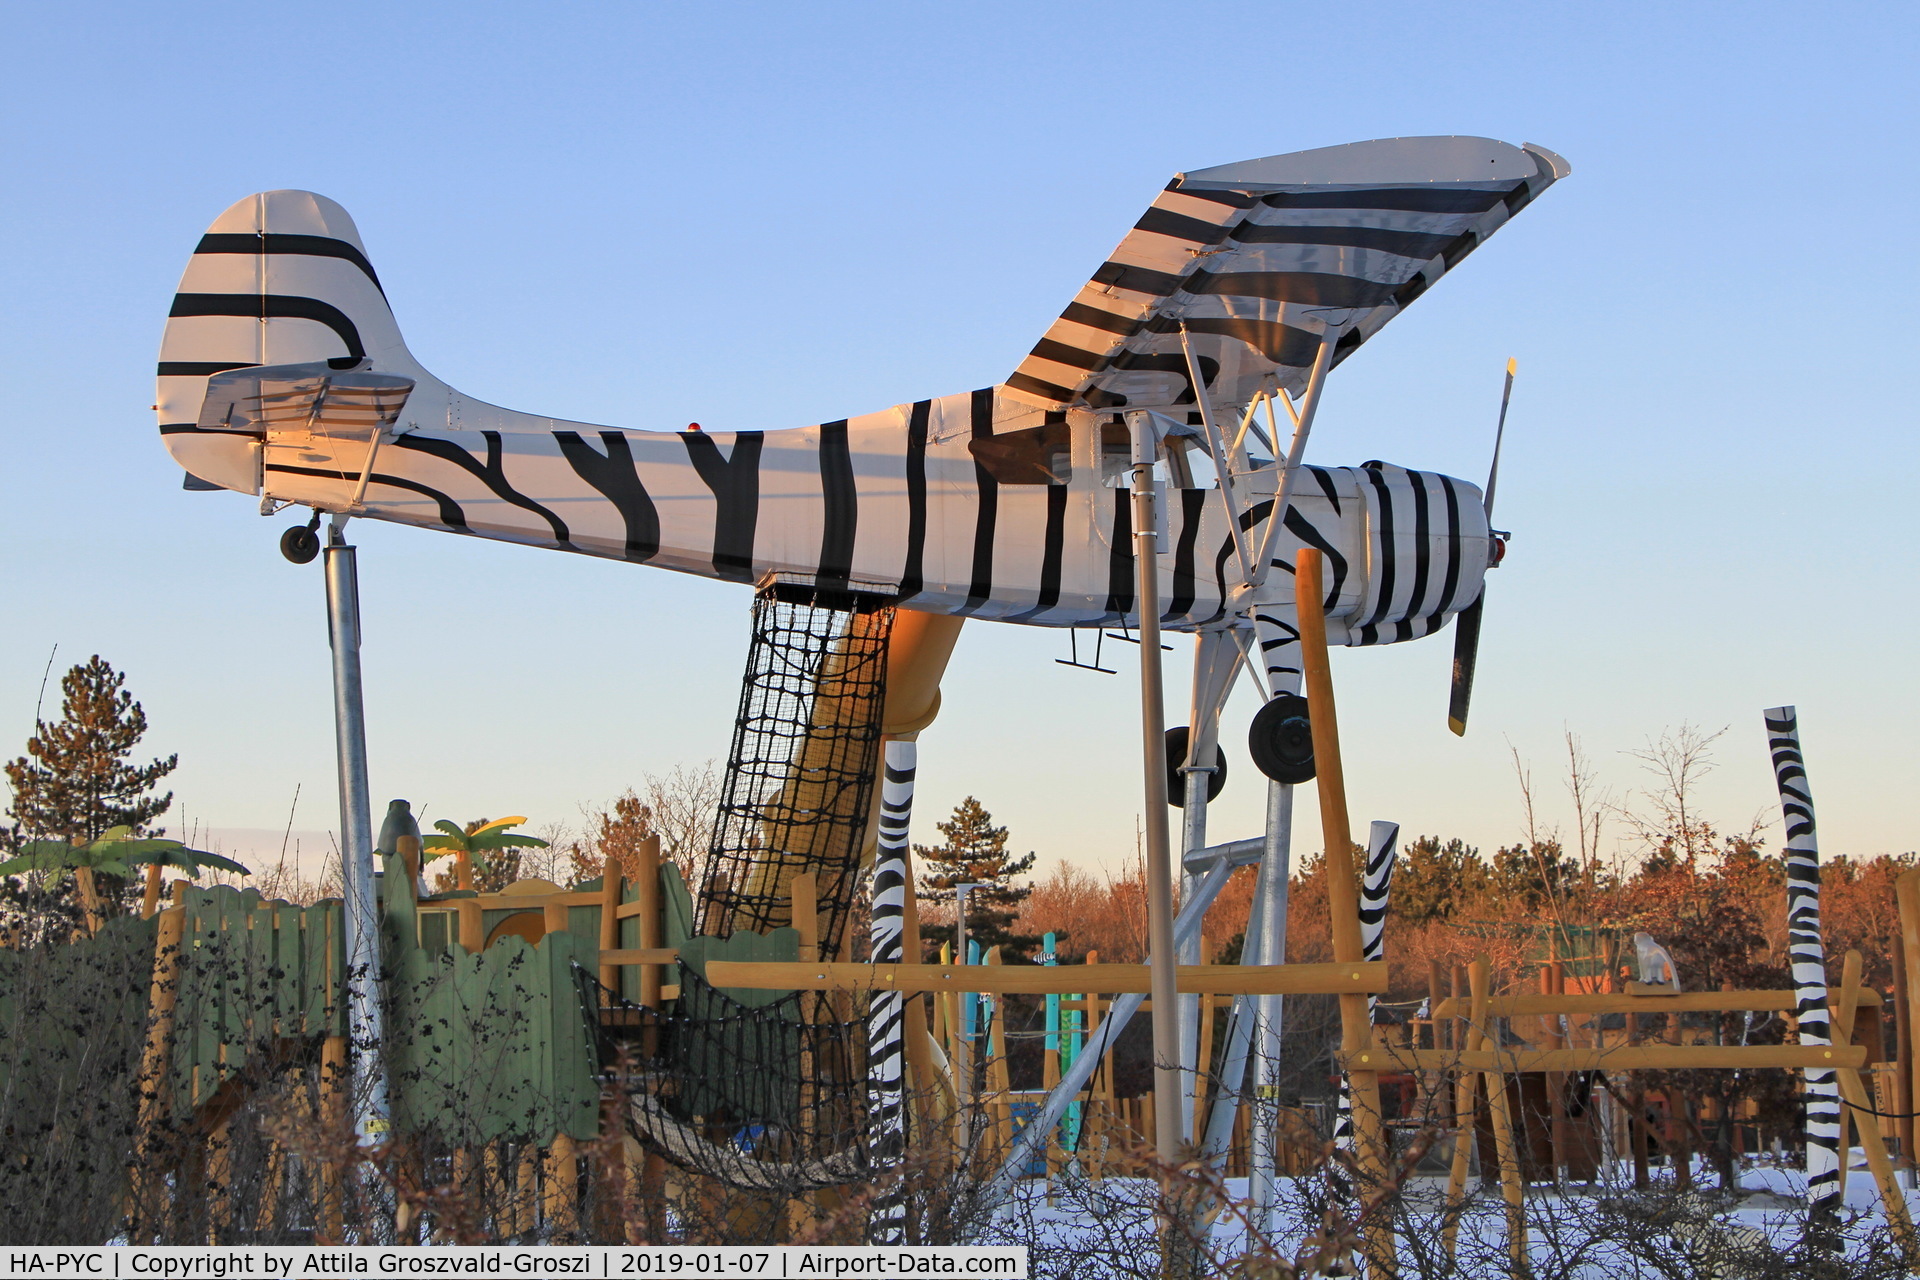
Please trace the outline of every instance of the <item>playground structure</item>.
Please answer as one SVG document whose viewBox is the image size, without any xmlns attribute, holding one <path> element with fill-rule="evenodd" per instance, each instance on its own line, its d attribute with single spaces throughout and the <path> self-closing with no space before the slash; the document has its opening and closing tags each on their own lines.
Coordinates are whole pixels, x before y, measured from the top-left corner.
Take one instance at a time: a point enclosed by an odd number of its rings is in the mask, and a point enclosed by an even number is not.
<svg viewBox="0 0 1920 1280">
<path fill-rule="evenodd" d="M 497 893 L 419 895 L 419 840 L 397 803 L 382 836 L 381 916 L 390 1041 L 385 1059 L 392 1121 L 405 1161 L 435 1151 L 456 1170 L 509 1170 L 502 1235 L 565 1239 L 591 1232 L 595 1187 L 661 1206 L 667 1181 L 751 1191 L 783 1211 L 728 1220 L 745 1235 L 826 1220 L 836 1188 L 885 1186 L 889 1171 L 872 1151 L 885 1108 L 872 1076 L 876 1048 L 854 997 L 882 991 L 904 997 L 903 1129 L 933 1178 L 988 1188 L 1015 1180 L 1138 1175 L 1156 1100 L 1115 1096 L 1112 1063 L 1120 1011 L 1150 991 L 1148 966 L 1107 964 L 1021 966 L 821 960 L 822 921 L 813 872 L 788 877 L 776 927 L 715 936 L 696 932 L 697 898 L 649 841 L 639 871 L 572 888 L 527 880 Z M 1526 1183 L 1597 1182 L 1601 1160 L 1645 1147 L 1644 1124 L 1625 1107 L 1588 1107 L 1584 1123 L 1567 1115 L 1583 1076 L 1651 1069 L 1781 1068 L 1834 1075 L 1897 1233 L 1912 1248 L 1885 1136 L 1892 1128 L 1909 1163 L 1914 1149 L 1900 1125 L 1868 1117 L 1904 1094 L 1879 1064 L 1881 997 L 1861 987 L 1858 954 L 1812 1012 L 1797 991 L 1683 993 L 1639 983 L 1621 992 L 1566 992 L 1562 965 L 1545 966 L 1539 994 L 1492 995 L 1484 959 L 1451 979 L 1431 974 L 1428 1013 L 1393 1032 L 1371 1019 L 1346 1037 L 1343 1065 L 1410 1081 L 1400 1117 L 1443 1133 L 1449 1199 L 1462 1201 L 1472 1163 L 1502 1188 L 1516 1260 L 1526 1245 Z M 349 1046 L 340 903 L 303 909 L 179 882 L 158 923 L 149 1070 L 168 1079 L 147 1124 L 197 1115 L 205 1163 L 219 1147 L 219 1123 L 255 1058 L 291 1038 L 319 1039 L 326 1107 L 347 1108 Z M 1392 841 L 1377 829 L 1351 917 L 1364 957 L 1356 963 L 1181 967 L 1180 990 L 1205 1002 L 1199 1042 L 1208 1053 L 1217 1000 L 1295 994 L 1365 997 L 1387 986 L 1379 932 L 1365 933 L 1363 906 L 1383 910 Z M 1223 1172 L 1254 1169 L 1253 1123 L 1234 1085 L 1248 1065 L 1227 1034 L 1222 1065 L 1202 1061 L 1185 1128 L 1209 1139 L 1198 1154 Z M 1733 1046 L 1697 1042 L 1671 1015 L 1717 1009 L 1796 1012 L 1799 1045 Z M 1043 1093 L 1012 1088 L 1004 1018 L 991 1003 L 1036 994 L 1050 1003 Z M 1384 1191 L 1395 1179 L 1387 1109 L 1354 1091 L 1355 1146 L 1352 1167 Z M 1309 1121 L 1296 1111 L 1279 1117 L 1265 1150 L 1279 1179 L 1310 1170 L 1325 1152 Z M 305 1182 L 323 1238 L 351 1238 L 334 1170 L 316 1169 Z M 1907 967 L 1920 952 L 1920 872 L 1899 883 Z M 742 1130 L 791 1125 L 778 1148 L 740 1144 Z M 1809 1013 L 1831 1010 L 1831 1045 L 1808 1035 Z M 911 896 L 902 923 L 904 954 L 920 953 Z M 1817 1188 L 1821 1154 L 1846 1149 L 1811 1138 L 1809 1168 Z M 1901 1009 L 1900 1057 L 1910 1062 L 1911 1003 Z M 663 1239 L 665 1210 L 630 1236 Z M 1309 690 L 1325 654 L 1308 636 Z M 1393 1241 L 1376 1233 L 1367 1248 L 1378 1264 Z M 1649 1038 L 1638 1027 L 1648 1014 L 1669 1024 Z M 629 1099 L 609 1130 L 608 1095 Z M 453 1034 L 412 1038 L 404 1029 L 438 1026 Z M 901 1230 L 918 1239 L 922 1222 L 903 1212 Z M 1608 1030 L 1598 1015 L 1627 1014 L 1626 1026 Z"/>
<path fill-rule="evenodd" d="M 1454 1103 L 1449 1196 L 1463 1196 L 1480 1078 L 1517 1260 L 1524 1247 L 1524 1187 L 1508 1079 L 1644 1067 L 1776 1066 L 1808 1072 L 1811 1198 L 1831 1206 L 1843 1097 L 1860 1107 L 1865 1050 L 1827 1041 L 1810 800 L 1781 773 L 1795 848 L 1795 1046 L 1508 1044 L 1498 1019 L 1708 1008 L 1694 995 L 1492 997 L 1483 968 L 1433 1014 L 1429 1045 L 1390 1045 L 1374 1026 L 1396 829 L 1377 823 L 1363 849 L 1351 838 L 1327 647 L 1419 640 L 1458 616 L 1449 724 L 1465 732 L 1487 573 L 1506 548 L 1491 519 L 1505 397 L 1487 486 L 1379 463 L 1329 469 L 1302 460 L 1330 370 L 1568 170 L 1550 151 L 1469 138 L 1410 138 L 1355 144 L 1179 174 L 1013 374 L 997 386 L 787 432 L 628 431 L 516 413 L 459 395 L 412 360 L 350 218 L 309 192 L 265 192 L 229 208 L 200 241 L 170 313 L 159 371 L 160 431 L 194 488 L 226 488 L 314 512 L 281 541 L 297 564 L 325 554 L 341 775 L 344 902 L 294 929 L 284 907 L 185 896 L 160 919 L 160 978 L 192 987 L 204 936 L 301 956 L 325 981 L 290 995 L 362 1143 L 439 1143 L 458 1178 L 513 1177 L 515 1232 L 582 1230 L 582 1187 L 620 1183 L 651 1204 L 669 1178 L 753 1193 L 758 1207 L 722 1215 L 738 1239 L 835 1217 L 841 1188 L 871 1188 L 857 1232 L 879 1244 L 925 1237 L 906 1179 L 936 1133 L 975 1214 L 993 1212 L 1021 1178 L 1098 1172 L 1126 1128 L 1149 1127 L 1158 1166 L 1245 1164 L 1257 1221 L 1273 1226 L 1290 1149 L 1277 1086 L 1286 996 L 1337 998 L 1343 1083 L 1336 1131 L 1369 1264 L 1390 1269 L 1396 1245 L 1381 1204 L 1398 1183 L 1379 1078 L 1408 1073 Z M 699 885 L 662 866 L 572 890 L 534 884 L 470 898 L 421 895 L 404 815 L 396 815 L 376 878 L 358 664 L 359 619 L 350 518 L 371 518 L 615 558 L 754 585 L 754 631 L 713 846 Z M 920 961 L 908 842 L 919 733 L 934 721 L 945 663 L 965 618 L 1067 628 L 1117 626 L 1139 642 L 1149 964 L 1026 967 Z M 1243 673 L 1263 701 L 1248 749 L 1268 782 L 1264 830 L 1252 839 L 1209 842 L 1221 710 Z M 1294 787 L 1317 784 L 1334 946 L 1330 964 L 1285 964 Z M 175 1073 L 170 1095 L 207 1108 L 255 1056 L 176 1025 L 158 1018 L 149 1068 Z M 1050 1001 L 1044 1096 L 1014 1096 L 1003 1027 L 983 1010 L 1018 992 Z M 1199 922 L 1236 865 L 1259 867 L 1242 965 L 1199 965 Z M 1151 996 L 1154 1093 L 1123 1121 L 1102 1066 Z M 1161 630 L 1195 634 L 1194 678 L 1183 758 L 1167 771 Z M 501 1048 L 507 1102 L 473 1107 L 481 1042 Z M 1832 1021 L 1844 1034 L 1872 1002 L 1844 984 Z M 318 1228 L 347 1229 L 325 1174 Z M 1781 993 L 1730 993 L 1751 1008 L 1781 1008 Z M 624 1100 L 615 1134 L 602 1104 L 610 1088 Z M 1206 1027 L 1229 996 L 1218 1054 Z M 295 1006 L 240 1017 L 285 1025 Z"/>
</svg>

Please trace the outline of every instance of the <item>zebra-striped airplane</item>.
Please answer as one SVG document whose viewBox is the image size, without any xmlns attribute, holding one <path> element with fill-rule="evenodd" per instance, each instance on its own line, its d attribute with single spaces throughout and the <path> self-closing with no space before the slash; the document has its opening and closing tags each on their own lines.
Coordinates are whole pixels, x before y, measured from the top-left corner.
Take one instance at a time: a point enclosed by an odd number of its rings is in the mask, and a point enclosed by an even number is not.
<svg viewBox="0 0 1920 1280">
<path fill-rule="evenodd" d="M 1287 452 L 1271 407 L 1307 395 L 1315 364 L 1337 364 L 1569 168 L 1549 151 L 1465 136 L 1374 140 L 1178 174 L 1013 373 L 998 385 L 792 430 L 717 432 L 622 429 L 509 411 L 454 391 L 409 354 L 353 221 L 319 194 L 284 189 L 243 198 L 218 217 L 195 248 L 168 316 L 158 370 L 159 431 L 193 487 L 256 494 L 265 514 L 286 504 L 642 563 L 720 579 L 756 583 L 776 574 L 830 590 L 867 590 L 916 610 L 1046 626 L 1134 623 L 1127 414 L 1148 410 L 1164 435 L 1163 626 L 1192 631 L 1262 616 L 1283 626 L 1293 611 L 1291 577 L 1248 573 L 1248 546 L 1289 570 L 1298 546 L 1319 546 L 1328 562 L 1329 640 L 1357 646 L 1426 636 L 1476 600 L 1496 547 L 1474 483 L 1384 464 L 1300 469 L 1277 537 L 1265 536 Z"/>
</svg>

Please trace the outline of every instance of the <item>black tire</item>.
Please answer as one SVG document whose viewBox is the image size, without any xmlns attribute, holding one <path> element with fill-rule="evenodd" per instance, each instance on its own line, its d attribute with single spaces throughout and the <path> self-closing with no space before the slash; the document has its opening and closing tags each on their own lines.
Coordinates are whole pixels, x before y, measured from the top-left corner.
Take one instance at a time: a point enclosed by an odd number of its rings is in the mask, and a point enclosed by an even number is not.
<svg viewBox="0 0 1920 1280">
<path fill-rule="evenodd" d="M 1185 763 L 1189 748 L 1189 728 L 1184 725 L 1167 730 L 1165 739 L 1168 779 L 1168 804 L 1176 808 L 1184 808 L 1185 782 L 1180 770 Z M 1208 776 L 1207 798 L 1209 803 L 1218 797 L 1225 786 L 1227 775 L 1227 760 L 1223 750 L 1216 744 L 1215 770 Z"/>
<path fill-rule="evenodd" d="M 321 545 L 317 530 L 307 526 L 296 526 L 286 530 L 280 538 L 280 550 L 285 558 L 294 564 L 306 564 L 312 562 L 320 552 Z"/>
<path fill-rule="evenodd" d="M 1306 699 L 1294 694 L 1280 694 L 1264 705 L 1254 717 L 1249 730 L 1248 748 L 1255 767 L 1271 780 L 1296 785 L 1314 779 L 1316 771 L 1308 704 Z"/>
</svg>

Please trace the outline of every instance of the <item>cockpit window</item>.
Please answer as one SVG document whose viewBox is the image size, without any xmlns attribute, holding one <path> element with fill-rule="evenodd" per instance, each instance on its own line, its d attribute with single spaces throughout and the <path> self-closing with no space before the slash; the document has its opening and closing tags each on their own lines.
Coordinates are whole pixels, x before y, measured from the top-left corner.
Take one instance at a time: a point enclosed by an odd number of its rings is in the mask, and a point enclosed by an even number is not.
<svg viewBox="0 0 1920 1280">
<path fill-rule="evenodd" d="M 1217 485 L 1212 460 L 1198 436 L 1175 436 L 1163 441 L 1160 458 L 1154 468 L 1155 480 L 1179 489 L 1211 488 Z M 1110 488 L 1128 488 L 1132 454 L 1130 429 L 1117 419 L 1100 425 L 1100 463 L 1102 480 Z"/>
<path fill-rule="evenodd" d="M 1065 485 L 1071 481 L 1071 456 L 1069 427 L 1063 419 L 1035 427 L 975 438 L 969 442 L 969 449 L 976 461 L 999 483 L 1005 485 Z"/>
</svg>

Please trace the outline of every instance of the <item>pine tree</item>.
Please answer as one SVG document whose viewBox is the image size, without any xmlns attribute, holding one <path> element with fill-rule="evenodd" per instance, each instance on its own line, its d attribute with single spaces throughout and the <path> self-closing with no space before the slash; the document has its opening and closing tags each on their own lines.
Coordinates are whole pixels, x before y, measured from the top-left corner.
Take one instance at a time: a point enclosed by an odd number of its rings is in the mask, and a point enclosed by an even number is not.
<svg viewBox="0 0 1920 1280">
<path fill-rule="evenodd" d="M 1032 893 L 1032 885 L 1016 885 L 1013 878 L 1029 873 L 1035 862 L 1034 852 L 1013 856 L 1006 851 L 1007 829 L 992 825 L 992 815 L 974 797 L 968 796 L 955 808 L 951 820 L 935 825 L 947 842 L 940 847 L 914 846 L 914 854 L 922 869 L 919 895 L 932 902 L 951 903 L 957 898 L 956 886 L 965 883 L 982 884 L 967 895 L 967 935 L 985 950 L 998 944 L 1004 959 L 1023 958 L 1038 944 L 1038 937 L 1011 933 L 1021 903 Z M 923 928 L 923 939 L 933 948 L 955 939 L 955 926 L 933 924 Z"/>
<path fill-rule="evenodd" d="M 177 767 L 177 755 L 135 766 L 130 757 L 148 727 L 143 708 L 124 689 L 124 677 L 98 655 L 74 667 L 62 678 L 62 716 L 56 724 L 40 720 L 23 756 L 6 765 L 13 801 L 9 812 L 19 834 L 28 838 L 61 839 L 83 844 L 93 842 L 112 827 L 127 826 L 135 836 L 150 835 L 146 826 L 170 808 L 172 793 L 152 795 L 153 788 Z"/>
</svg>

